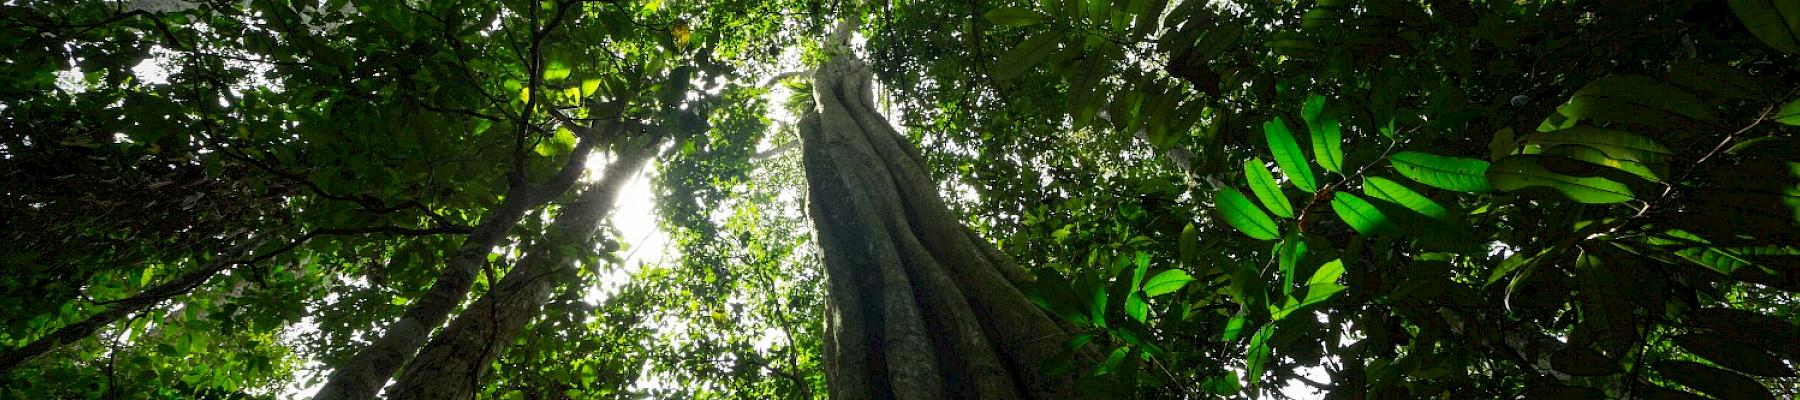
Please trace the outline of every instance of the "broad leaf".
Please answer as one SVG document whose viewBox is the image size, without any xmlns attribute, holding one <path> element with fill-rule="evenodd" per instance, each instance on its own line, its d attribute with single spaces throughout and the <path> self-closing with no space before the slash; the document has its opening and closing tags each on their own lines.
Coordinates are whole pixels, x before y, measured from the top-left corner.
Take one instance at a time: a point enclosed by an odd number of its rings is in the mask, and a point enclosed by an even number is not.
<svg viewBox="0 0 1800 400">
<path fill-rule="evenodd" d="M 1428 217 L 1442 221 L 1448 221 L 1450 215 L 1447 209 L 1429 198 L 1414 191 L 1402 184 L 1385 178 L 1371 176 L 1365 178 L 1363 189 L 1364 193 L 1378 199 L 1386 200 L 1403 206 Z"/>
<path fill-rule="evenodd" d="M 1688 361 L 1664 361 L 1656 364 L 1656 368 L 1664 378 L 1684 385 L 1722 400 L 1773 400 L 1776 398 L 1765 387 L 1750 378 L 1731 372 Z"/>
<path fill-rule="evenodd" d="M 1279 116 L 1263 125 L 1266 140 L 1282 173 L 1299 188 L 1307 192 L 1313 192 L 1317 191 L 1314 175 L 1298 143 L 1285 123 Z"/>
<path fill-rule="evenodd" d="M 1148 296 L 1153 297 L 1175 292 L 1179 290 L 1190 282 L 1196 280 L 1186 272 L 1179 269 L 1169 269 L 1155 275 L 1145 282 L 1143 286 L 1144 293 Z"/>
<path fill-rule="evenodd" d="M 1039 23 L 1048 18 L 1048 16 L 1033 10 L 1019 7 L 1003 7 L 991 10 L 983 15 L 986 19 L 998 25 L 1015 26 L 1027 26 Z"/>
<path fill-rule="evenodd" d="M 992 77 L 997 80 L 1009 80 L 1019 76 L 1041 62 L 1053 52 L 1062 38 L 1061 33 L 1054 31 L 1049 31 L 1036 34 L 1027 39 L 1016 47 L 1001 56 L 993 70 Z"/>
<path fill-rule="evenodd" d="M 1315 161 L 1325 170 L 1336 173 L 1341 173 L 1343 158 L 1341 127 L 1336 118 L 1325 115 L 1323 111 L 1326 99 L 1322 96 L 1314 94 L 1309 95 L 1302 109 L 1302 116 L 1309 130 Z"/>
<path fill-rule="evenodd" d="M 1552 172 L 1537 164 L 1538 155 L 1514 155 L 1498 161 L 1486 174 L 1493 188 L 1505 191 L 1511 191 L 1535 187 L 1542 187 L 1556 190 L 1576 202 L 1595 204 L 1617 203 L 1627 201 L 1634 198 L 1631 190 L 1623 184 L 1602 178 L 1586 177 L 1576 177 Z"/>
<path fill-rule="evenodd" d="M 1261 158 L 1253 157 L 1245 161 L 1244 169 L 1246 178 L 1253 193 L 1274 215 L 1284 218 L 1291 218 L 1295 216 L 1293 207 L 1289 201 L 1282 192 L 1280 186 L 1275 180 L 1272 173 Z"/>
<path fill-rule="evenodd" d="M 1746 28 L 1756 37 L 1771 47 L 1789 54 L 1800 54 L 1800 3 L 1789 0 L 1728 0 L 1729 6 Z"/>
<path fill-rule="evenodd" d="M 1795 373 L 1778 358 L 1749 344 L 1731 339 L 1719 334 L 1683 334 L 1673 338 L 1674 343 L 1703 358 L 1714 363 L 1740 372 L 1767 377 L 1792 377 Z"/>
<path fill-rule="evenodd" d="M 1631 174 L 1648 181 L 1660 181 L 1660 177 L 1648 166 L 1639 162 L 1615 159 L 1598 149 L 1582 145 L 1561 145 L 1544 150 L 1544 154 L 1560 156 L 1596 165 L 1608 167 Z"/>
<path fill-rule="evenodd" d="M 1487 192 L 1493 190 L 1485 176 L 1489 168 L 1489 162 L 1476 159 L 1441 156 L 1415 151 L 1404 151 L 1392 155 L 1389 160 L 1400 174 L 1418 182 L 1442 189 L 1463 192 Z"/>
<path fill-rule="evenodd" d="M 1617 160 L 1643 162 L 1659 162 L 1674 153 L 1652 139 L 1628 132 L 1579 126 L 1572 128 L 1528 135 L 1525 142 L 1549 148 L 1562 145 L 1579 145 L 1599 150 L 1612 159 Z"/>
<path fill-rule="evenodd" d="M 1352 194 L 1344 192 L 1336 192 L 1331 202 L 1332 209 L 1341 219 L 1359 233 L 1366 235 L 1382 232 L 1391 232 L 1394 228 L 1390 223 L 1388 217 L 1366 200 Z"/>
<path fill-rule="evenodd" d="M 1240 192 L 1230 187 L 1225 187 L 1220 190 L 1215 199 L 1218 208 L 1226 222 L 1233 227 L 1253 238 L 1261 240 L 1273 240 L 1279 237 L 1278 227 L 1272 219 Z"/>
<path fill-rule="evenodd" d="M 1772 119 L 1779 123 L 1790 125 L 1800 125 L 1800 99 L 1796 99 L 1785 104 L 1776 114 Z"/>
<path fill-rule="evenodd" d="M 1559 112 L 1570 117 L 1580 119 L 1596 119 L 1640 125 L 1656 125 L 1653 121 L 1680 121 L 1669 117 L 1676 117 L 1709 122 L 1715 118 L 1709 106 L 1692 94 L 1648 77 L 1626 74 L 1615 74 L 1603 77 L 1588 84 L 1576 92 L 1569 104 L 1559 108 Z"/>
</svg>

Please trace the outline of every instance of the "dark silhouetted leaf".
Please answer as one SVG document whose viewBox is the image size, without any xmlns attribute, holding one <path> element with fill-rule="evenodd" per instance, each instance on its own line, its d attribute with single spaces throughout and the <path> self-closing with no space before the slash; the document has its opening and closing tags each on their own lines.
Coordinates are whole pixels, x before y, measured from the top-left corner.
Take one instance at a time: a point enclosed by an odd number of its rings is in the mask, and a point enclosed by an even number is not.
<svg viewBox="0 0 1800 400">
<path fill-rule="evenodd" d="M 1720 334 L 1683 334 L 1673 338 L 1674 343 L 1699 356 L 1716 364 L 1741 372 L 1754 375 L 1770 377 L 1785 377 L 1794 375 L 1792 370 L 1779 359 L 1749 344 L 1730 339 Z"/>
<path fill-rule="evenodd" d="M 1790 0 L 1728 0 L 1729 6 L 1746 28 L 1759 39 L 1771 47 L 1789 54 L 1800 54 L 1800 4 Z"/>
<path fill-rule="evenodd" d="M 1750 378 L 1731 372 L 1688 361 L 1664 361 L 1656 364 L 1656 368 L 1665 379 L 1671 380 L 1722 400 L 1773 400 L 1776 398 L 1765 387 Z"/>
<path fill-rule="evenodd" d="M 992 77 L 997 80 L 1009 80 L 1019 76 L 1041 62 L 1053 52 L 1062 38 L 1060 33 L 1055 31 L 1040 32 L 1030 37 L 1016 47 L 1001 56 L 994 68 Z"/>
<path fill-rule="evenodd" d="M 983 15 L 986 19 L 998 25 L 1017 26 L 1027 26 L 1039 23 L 1048 18 L 1048 16 L 1033 10 L 1017 7 L 1002 7 L 990 10 Z"/>
<path fill-rule="evenodd" d="M 1552 354 L 1551 363 L 1553 369 L 1572 375 L 1583 376 L 1600 376 L 1616 374 L 1623 372 L 1617 361 L 1592 350 L 1571 345 Z"/>
</svg>

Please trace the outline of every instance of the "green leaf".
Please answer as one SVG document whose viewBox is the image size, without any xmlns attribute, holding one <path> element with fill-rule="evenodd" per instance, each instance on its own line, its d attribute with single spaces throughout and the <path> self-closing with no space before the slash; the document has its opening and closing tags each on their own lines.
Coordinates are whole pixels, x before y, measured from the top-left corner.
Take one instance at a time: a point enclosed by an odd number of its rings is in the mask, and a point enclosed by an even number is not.
<svg viewBox="0 0 1800 400">
<path fill-rule="evenodd" d="M 1107 327 L 1105 316 L 1108 296 L 1105 285 L 1096 285 L 1093 290 L 1090 305 L 1090 312 L 1091 318 L 1095 326 L 1102 328 Z"/>
<path fill-rule="evenodd" d="M 1400 174 L 1421 183 L 1442 189 L 1463 192 L 1486 192 L 1494 190 L 1485 176 L 1489 168 L 1489 162 L 1476 159 L 1441 156 L 1415 151 L 1403 151 L 1390 156 L 1390 162 Z"/>
<path fill-rule="evenodd" d="M 1772 119 L 1777 122 L 1783 124 L 1800 126 L 1800 99 L 1796 99 L 1784 105 L 1776 114 Z"/>
<path fill-rule="evenodd" d="M 583 80 L 580 88 L 583 96 L 591 96 L 597 93 L 597 92 L 602 80 L 597 78 L 595 79 L 591 79 Z"/>
<path fill-rule="evenodd" d="M 1143 284 L 1143 290 L 1146 295 L 1150 297 L 1154 297 L 1170 293 L 1176 292 L 1195 279 L 1186 272 L 1179 269 L 1169 269 L 1155 275 Z"/>
<path fill-rule="evenodd" d="M 1061 34 L 1055 31 L 1048 31 L 1036 34 L 1027 39 L 1016 47 L 1001 56 L 993 70 L 992 77 L 997 80 L 1010 80 L 1021 75 L 1048 57 L 1057 47 L 1058 42 L 1062 39 Z"/>
<path fill-rule="evenodd" d="M 1514 155 L 1498 161 L 1487 173 L 1488 179 L 1497 190 L 1511 191 L 1534 187 L 1542 187 L 1555 189 L 1576 202 L 1594 204 L 1604 204 L 1628 201 L 1634 198 L 1631 190 L 1623 184 L 1602 178 L 1586 177 L 1576 177 L 1552 172 L 1537 164 L 1538 155 Z"/>
<path fill-rule="evenodd" d="M 1225 187 L 1220 190 L 1215 199 L 1222 216 L 1228 224 L 1251 237 L 1260 240 L 1273 240 L 1279 237 L 1278 227 L 1272 219 L 1240 192 L 1230 187 Z"/>
<path fill-rule="evenodd" d="M 1795 373 L 1778 358 L 1762 350 L 1745 343 L 1734 340 L 1719 334 L 1683 334 L 1673 338 L 1674 343 L 1703 358 L 1714 363 L 1740 372 L 1767 377 L 1793 377 Z"/>
<path fill-rule="evenodd" d="M 1375 206 L 1366 200 L 1352 194 L 1344 192 L 1336 192 L 1331 203 L 1333 211 L 1346 223 L 1360 234 L 1368 235 L 1380 232 L 1391 232 L 1393 228 L 1387 216 L 1380 212 Z"/>
<path fill-rule="evenodd" d="M 1676 255 L 1695 263 L 1712 269 L 1728 276 L 1740 269 L 1748 267 L 1759 267 L 1759 265 L 1743 256 L 1723 248 L 1707 246 L 1695 246 L 1674 251 Z"/>
<path fill-rule="evenodd" d="M 1578 145 L 1600 150 L 1608 157 L 1615 160 L 1642 162 L 1660 162 L 1674 153 L 1650 138 L 1627 132 L 1579 126 L 1572 128 L 1529 135 L 1526 139 L 1527 143 L 1539 145 L 1548 148 L 1564 145 Z"/>
<path fill-rule="evenodd" d="M 1222 340 L 1227 341 L 1232 341 L 1240 337 L 1247 320 L 1242 314 L 1234 316 L 1228 320 L 1226 326 L 1221 335 Z"/>
<path fill-rule="evenodd" d="M 1774 396 L 1763 386 L 1750 378 L 1731 372 L 1688 361 L 1663 361 L 1654 365 L 1665 379 L 1671 380 L 1722 400 L 1775 400 Z"/>
<path fill-rule="evenodd" d="M 1306 291 L 1305 297 L 1297 301 L 1291 298 L 1280 308 L 1274 308 L 1271 312 L 1271 319 L 1278 321 L 1293 313 L 1331 299 L 1334 295 L 1348 288 L 1335 282 L 1344 274 L 1345 270 L 1341 259 L 1335 259 L 1323 265 L 1308 279 L 1305 285 Z"/>
<path fill-rule="evenodd" d="M 1756 37 L 1771 47 L 1789 54 L 1800 54 L 1800 4 L 1791 0 L 1728 0 L 1729 6 L 1746 28 Z"/>
<path fill-rule="evenodd" d="M 1609 156 L 1601 150 L 1582 145 L 1561 145 L 1544 150 L 1544 154 L 1559 156 L 1592 164 L 1608 167 L 1632 174 L 1649 181 L 1661 181 L 1656 173 L 1643 163 L 1616 159 Z"/>
<path fill-rule="evenodd" d="M 1245 377 L 1246 382 L 1245 387 L 1252 388 L 1257 386 L 1268 361 L 1272 356 L 1272 349 L 1267 341 L 1273 336 L 1274 324 L 1267 324 L 1259 328 L 1249 343 L 1246 359 Z"/>
<path fill-rule="evenodd" d="M 1264 124 L 1264 133 L 1275 159 L 1283 174 L 1298 187 L 1309 193 L 1317 191 L 1314 176 L 1297 142 L 1281 118 L 1277 117 Z"/>
<path fill-rule="evenodd" d="M 1295 216 L 1292 205 L 1282 192 L 1280 186 L 1275 180 L 1272 173 L 1267 167 L 1264 161 L 1257 157 L 1253 157 L 1245 161 L 1244 169 L 1246 178 L 1253 193 L 1272 213 L 1283 218 L 1291 218 Z"/>
<path fill-rule="evenodd" d="M 1326 99 L 1322 96 L 1314 94 L 1309 95 L 1302 109 L 1302 116 L 1309 130 L 1315 161 L 1325 170 L 1336 173 L 1341 173 L 1343 158 L 1341 131 L 1340 123 L 1333 117 L 1324 115 L 1323 110 Z"/>
<path fill-rule="evenodd" d="M 1027 26 L 1039 23 L 1048 18 L 1048 16 L 1034 10 L 1018 7 L 1003 7 L 991 10 L 983 15 L 986 19 L 998 25 L 1013 26 Z"/>
<path fill-rule="evenodd" d="M 1183 264 L 1190 264 L 1199 256 L 1198 252 L 1199 234 L 1196 227 L 1192 223 L 1188 223 L 1184 228 L 1181 234 L 1178 248 L 1180 260 Z"/>
<path fill-rule="evenodd" d="M 1535 253 L 1523 251 L 1516 252 L 1505 259 L 1490 273 L 1483 286 L 1489 286 L 1509 275 L 1514 271 L 1524 267 L 1534 266 L 1544 255 L 1552 253 L 1556 248 L 1552 247 L 1543 249 Z"/>
<path fill-rule="evenodd" d="M 1133 291 L 1127 296 L 1127 300 L 1124 306 L 1127 315 L 1133 319 L 1140 322 L 1144 322 L 1147 320 L 1148 304 L 1139 296 L 1138 292 Z"/>
<path fill-rule="evenodd" d="M 1295 234 L 1289 234 L 1283 241 L 1276 246 L 1278 266 L 1283 282 L 1281 292 L 1283 296 L 1288 296 L 1293 289 L 1295 277 L 1299 262 L 1303 260 L 1308 251 L 1305 241 Z"/>
<path fill-rule="evenodd" d="M 1448 222 L 1450 214 L 1446 208 L 1427 197 L 1414 191 L 1402 184 L 1385 178 L 1370 176 L 1365 178 L 1363 189 L 1364 193 L 1377 199 L 1386 200 L 1403 206 L 1431 218 Z"/>
<path fill-rule="evenodd" d="M 1317 270 L 1312 275 L 1306 282 L 1307 287 L 1329 284 L 1334 284 L 1345 272 L 1345 268 L 1341 259 L 1335 259 L 1324 264 Z"/>
<path fill-rule="evenodd" d="M 543 78 L 547 81 L 554 81 L 563 79 L 569 76 L 571 72 L 571 68 L 567 65 L 559 61 L 549 61 L 542 72 Z"/>
</svg>

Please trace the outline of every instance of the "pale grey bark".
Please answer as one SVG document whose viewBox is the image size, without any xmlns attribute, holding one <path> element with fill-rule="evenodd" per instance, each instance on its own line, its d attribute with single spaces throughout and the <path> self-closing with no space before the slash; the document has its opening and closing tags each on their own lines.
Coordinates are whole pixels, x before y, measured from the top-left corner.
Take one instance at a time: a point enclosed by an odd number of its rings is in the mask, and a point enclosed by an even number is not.
<svg viewBox="0 0 1800 400">
<path fill-rule="evenodd" d="M 835 56 L 815 73 L 814 94 L 819 109 L 804 116 L 800 126 L 811 201 L 810 210 L 824 258 L 827 292 L 825 365 L 831 399 L 899 398 L 1048 399 L 1082 398 L 1073 388 L 1074 375 L 1054 376 L 1045 371 L 1046 361 L 1060 352 L 1068 334 L 1014 286 L 1030 278 L 1018 266 L 960 223 L 960 218 L 943 203 L 918 151 L 873 108 L 870 72 L 861 62 L 846 56 Z"/>
<path fill-rule="evenodd" d="M 474 302 L 431 339 L 401 374 L 387 394 L 392 399 L 467 399 L 472 397 L 481 376 L 501 352 L 542 309 L 563 270 L 576 267 L 576 256 L 588 251 L 576 247 L 590 243 L 604 217 L 609 214 L 626 182 L 638 172 L 655 151 L 652 144 L 639 149 L 628 150 L 605 168 L 603 177 L 572 202 L 561 207 L 545 238 L 531 245 L 523 259 L 490 290 Z"/>
<path fill-rule="evenodd" d="M 430 333 L 445 321 L 453 310 L 465 299 L 477 273 L 486 262 L 489 253 L 527 213 L 567 191 L 584 171 L 588 152 L 598 138 L 587 136 L 579 142 L 560 171 L 548 182 L 540 186 L 516 185 L 508 190 L 501 204 L 490 210 L 446 262 L 432 286 L 374 341 L 360 350 L 344 365 L 334 370 L 313 400 L 357 400 L 374 398 L 386 383 L 426 342 Z M 617 130 L 618 124 L 608 123 L 603 130 L 609 134 Z"/>
</svg>

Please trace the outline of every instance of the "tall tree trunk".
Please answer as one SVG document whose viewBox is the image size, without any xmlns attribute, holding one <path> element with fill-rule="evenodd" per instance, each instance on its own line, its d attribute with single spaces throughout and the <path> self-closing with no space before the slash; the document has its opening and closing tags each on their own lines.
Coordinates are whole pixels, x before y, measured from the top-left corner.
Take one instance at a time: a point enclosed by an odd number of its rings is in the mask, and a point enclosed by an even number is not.
<svg viewBox="0 0 1800 400">
<path fill-rule="evenodd" d="M 476 300 L 425 346 L 401 374 L 388 394 L 391 399 L 467 399 L 472 397 L 481 376 L 499 354 L 541 310 L 562 271 L 576 266 L 574 256 L 590 251 L 574 247 L 590 243 L 600 223 L 611 210 L 626 182 L 637 173 L 655 151 L 653 143 L 644 148 L 623 150 L 619 158 L 606 167 L 603 178 L 572 202 L 562 207 L 545 238 L 531 245 L 524 258 L 489 291 Z"/>
<path fill-rule="evenodd" d="M 540 186 L 517 184 L 510 188 L 501 204 L 489 211 L 449 259 L 428 291 L 407 309 L 399 320 L 389 325 L 383 334 L 358 352 L 346 364 L 334 370 L 314 400 L 372 399 L 401 366 L 405 364 L 426 341 L 431 331 L 443 323 L 454 309 L 463 302 L 477 274 L 495 245 L 530 211 L 559 196 L 573 186 L 585 168 L 586 157 L 597 138 L 591 130 L 577 145 L 560 171 L 548 182 Z M 619 124 L 607 123 L 604 128 L 608 135 L 617 130 Z"/>
<path fill-rule="evenodd" d="M 1080 398 L 1073 388 L 1073 376 L 1055 376 L 1044 370 L 1046 361 L 1058 353 L 1068 334 L 1014 286 L 1030 278 L 1025 272 L 990 244 L 965 227 L 942 201 L 918 151 L 874 109 L 870 90 L 871 73 L 858 59 L 835 55 L 814 74 L 814 94 L 818 109 L 804 116 L 800 125 L 811 202 L 809 210 L 823 255 L 828 296 L 824 362 L 832 399 L 1055 399 Z"/>
</svg>

